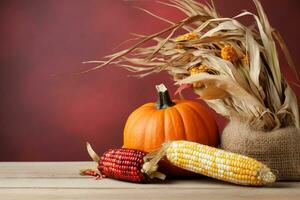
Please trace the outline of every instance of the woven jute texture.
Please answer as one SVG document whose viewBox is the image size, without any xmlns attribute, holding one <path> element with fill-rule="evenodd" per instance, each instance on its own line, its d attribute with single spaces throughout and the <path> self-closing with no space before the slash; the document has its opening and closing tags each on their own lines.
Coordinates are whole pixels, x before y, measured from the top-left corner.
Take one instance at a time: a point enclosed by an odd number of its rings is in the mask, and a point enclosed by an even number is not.
<svg viewBox="0 0 300 200">
<path fill-rule="evenodd" d="M 253 130 L 247 123 L 236 121 L 238 120 L 232 120 L 225 128 L 221 136 L 221 148 L 228 151 L 245 155 L 256 159 L 262 162 L 268 166 L 276 175 L 278 180 L 300 180 L 300 130 L 292 127 L 283 128 L 268 132 L 258 131 Z"/>
</svg>

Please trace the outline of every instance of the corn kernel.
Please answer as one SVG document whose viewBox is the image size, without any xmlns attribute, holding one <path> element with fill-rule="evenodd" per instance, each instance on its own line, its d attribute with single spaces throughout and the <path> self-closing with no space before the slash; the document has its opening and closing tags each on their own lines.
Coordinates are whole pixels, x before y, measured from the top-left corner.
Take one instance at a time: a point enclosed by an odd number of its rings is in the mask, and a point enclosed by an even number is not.
<svg viewBox="0 0 300 200">
<path fill-rule="evenodd" d="M 221 50 L 221 58 L 228 61 L 232 62 L 236 62 L 238 60 L 238 56 L 236 52 L 236 51 L 233 46 L 229 45 L 225 45 Z"/>
<path fill-rule="evenodd" d="M 198 34 L 194 32 L 190 32 L 179 36 L 175 39 L 176 42 L 180 42 L 187 41 L 199 38 Z"/>
</svg>

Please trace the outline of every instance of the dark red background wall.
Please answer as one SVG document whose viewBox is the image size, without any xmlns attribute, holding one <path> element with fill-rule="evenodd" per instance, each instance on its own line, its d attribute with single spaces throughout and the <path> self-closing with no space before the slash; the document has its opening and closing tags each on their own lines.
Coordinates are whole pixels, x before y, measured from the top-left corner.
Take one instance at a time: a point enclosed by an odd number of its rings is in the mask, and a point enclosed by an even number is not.
<svg viewBox="0 0 300 200">
<path fill-rule="evenodd" d="M 144 103 L 156 99 L 154 85 L 163 82 L 167 84 L 173 93 L 175 89 L 169 77 L 164 74 L 156 75 L 139 80 L 127 77 L 131 73 L 114 67 L 109 67 L 80 76 L 75 76 L 70 74 L 89 68 L 80 62 L 87 60 L 100 59 L 104 56 L 113 52 L 113 48 L 123 41 L 131 37 L 130 32 L 149 34 L 168 26 L 134 8 L 140 6 L 174 20 L 182 19 L 182 15 L 175 10 L 160 5 L 150 0 L 133 1 L 111 0 L 30 0 L 23 1 L 17 0 L 1 0 L 0 7 L 1 38 L 0 53 L 0 150 L 0 161 L 31 161 L 54 160 L 84 160 L 88 159 L 84 146 L 86 141 L 90 141 L 100 153 L 110 147 L 119 147 L 122 143 L 122 130 L 127 117 L 132 110 Z M 299 50 L 300 4 L 298 0 L 275 1 L 271 0 L 263 0 L 262 2 L 273 26 L 277 28 L 284 36 L 295 60 L 296 64 L 300 64 Z M 251 0 L 215 0 L 216 5 L 224 16 L 233 16 L 243 9 L 254 11 Z M 294 80 L 288 71 L 288 80 Z M 294 87 L 299 96 L 299 88 Z M 189 93 L 188 97 L 195 97 Z M 221 126 L 223 124 L 218 117 Z"/>
</svg>

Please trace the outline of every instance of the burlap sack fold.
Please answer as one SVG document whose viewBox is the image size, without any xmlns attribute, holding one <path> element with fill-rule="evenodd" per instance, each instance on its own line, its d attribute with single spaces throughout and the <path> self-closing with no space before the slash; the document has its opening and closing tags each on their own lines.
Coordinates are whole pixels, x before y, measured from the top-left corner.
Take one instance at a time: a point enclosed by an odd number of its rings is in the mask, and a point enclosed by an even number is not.
<svg viewBox="0 0 300 200">
<path fill-rule="evenodd" d="M 221 136 L 221 148 L 225 150 L 249 156 L 258 160 L 262 162 L 272 169 L 272 170 L 276 175 L 278 180 L 300 180 L 300 130 L 292 127 L 283 128 L 268 132 L 257 131 L 252 129 L 247 123 L 236 121 L 238 120 L 232 120 L 225 128 Z"/>
</svg>

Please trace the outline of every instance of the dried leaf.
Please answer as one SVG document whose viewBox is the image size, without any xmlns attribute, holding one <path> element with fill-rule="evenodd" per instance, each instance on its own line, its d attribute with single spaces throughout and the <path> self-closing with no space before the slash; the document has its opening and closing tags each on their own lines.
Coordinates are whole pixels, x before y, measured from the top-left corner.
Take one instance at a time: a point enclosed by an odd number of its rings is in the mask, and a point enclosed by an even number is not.
<svg viewBox="0 0 300 200">
<path fill-rule="evenodd" d="M 85 62 L 98 65 L 85 72 L 97 69 L 108 64 L 113 63 L 137 74 L 133 75 L 140 78 L 145 76 L 163 71 L 167 71 L 179 85 L 178 93 L 196 83 L 203 86 L 194 90 L 213 109 L 220 114 L 230 119 L 235 118 L 249 122 L 252 126 L 264 131 L 275 129 L 287 125 L 293 125 L 299 128 L 299 114 L 297 100 L 293 92 L 286 82 L 280 71 L 280 66 L 275 43 L 273 37 L 277 40 L 291 68 L 297 75 L 297 71 L 285 43 L 279 33 L 272 28 L 262 7 L 258 0 L 253 0 L 257 9 L 258 15 L 245 11 L 232 18 L 225 18 L 220 16 L 213 5 L 205 5 L 193 0 L 169 0 L 170 3 L 158 2 L 164 5 L 173 7 L 186 14 L 187 18 L 174 23 L 147 10 L 142 10 L 158 19 L 171 24 L 171 26 L 151 35 L 133 35 L 140 41 L 131 47 L 108 56 L 106 61 L 93 61 Z M 230 61 L 221 58 L 221 50 L 225 45 L 229 45 L 235 50 L 237 59 Z M 178 42 L 176 39 L 180 30 L 197 33 L 199 37 Z M 193 67 L 202 65 L 206 66 L 215 71 L 214 75 L 203 72 L 191 75 L 188 70 Z M 255 23 L 249 26 L 242 25 L 240 19 L 246 16 L 252 16 Z M 148 45 L 149 40 L 153 43 Z"/>
</svg>

